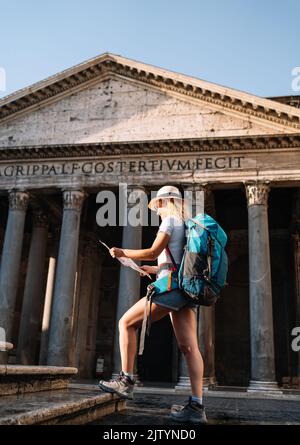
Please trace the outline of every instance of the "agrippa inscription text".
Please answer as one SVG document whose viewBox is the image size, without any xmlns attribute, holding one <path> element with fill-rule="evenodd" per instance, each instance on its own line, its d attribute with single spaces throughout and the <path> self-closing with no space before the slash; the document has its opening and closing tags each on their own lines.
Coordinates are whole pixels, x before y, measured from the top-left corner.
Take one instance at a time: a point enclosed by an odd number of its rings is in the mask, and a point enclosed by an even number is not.
<svg viewBox="0 0 300 445">
<path fill-rule="evenodd" d="M 182 171 L 215 170 L 241 169 L 244 157 L 242 156 L 207 156 L 186 159 L 174 159 L 170 158 L 156 159 L 148 159 L 142 160 L 138 159 L 116 160 L 106 160 L 66 161 L 18 163 L 0 164 L 0 176 L 5 177 L 23 177 L 44 176 L 79 175 L 123 174 L 143 174 L 159 172 L 177 172 Z"/>
</svg>

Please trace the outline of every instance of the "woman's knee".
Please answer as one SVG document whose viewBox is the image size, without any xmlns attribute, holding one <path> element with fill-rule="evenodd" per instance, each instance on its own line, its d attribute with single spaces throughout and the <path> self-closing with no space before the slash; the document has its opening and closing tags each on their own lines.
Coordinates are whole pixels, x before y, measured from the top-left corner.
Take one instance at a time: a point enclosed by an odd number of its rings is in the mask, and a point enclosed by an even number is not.
<svg viewBox="0 0 300 445">
<path fill-rule="evenodd" d="M 136 323 L 129 317 L 125 313 L 120 319 L 118 323 L 118 325 L 119 331 L 126 330 L 130 328 L 137 328 Z"/>
<path fill-rule="evenodd" d="M 119 331 L 126 329 L 127 329 L 129 324 L 128 321 L 127 317 L 123 315 L 119 320 L 118 325 Z"/>
<path fill-rule="evenodd" d="M 178 346 L 180 350 L 185 356 L 188 355 L 201 352 L 199 350 L 198 344 L 192 343 L 194 342 L 183 341 L 179 341 L 178 344 Z"/>
</svg>

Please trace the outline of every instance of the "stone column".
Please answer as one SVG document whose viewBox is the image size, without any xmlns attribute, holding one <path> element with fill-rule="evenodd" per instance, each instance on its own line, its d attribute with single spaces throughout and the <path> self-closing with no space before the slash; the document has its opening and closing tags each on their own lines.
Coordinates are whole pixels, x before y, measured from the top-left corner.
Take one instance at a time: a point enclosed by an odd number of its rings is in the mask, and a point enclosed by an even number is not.
<svg viewBox="0 0 300 445">
<path fill-rule="evenodd" d="M 298 233 L 293 233 L 292 235 L 294 262 L 295 285 L 296 301 L 296 320 L 295 326 L 300 327 L 300 225 L 299 223 Z M 300 352 L 298 352 L 297 375 L 300 382 Z"/>
<path fill-rule="evenodd" d="M 99 250 L 99 249 L 95 252 L 93 273 L 94 273 L 93 289 L 90 301 L 89 313 L 88 320 L 88 324 L 87 328 L 88 332 L 85 357 L 86 362 L 85 367 L 85 376 L 89 378 L 94 378 L 96 370 L 95 367 L 96 360 L 98 357 L 96 356 L 97 348 L 97 334 L 99 319 L 99 309 L 101 290 L 101 284 L 103 271 L 102 270 L 102 266 L 104 258 L 104 252 Z"/>
<path fill-rule="evenodd" d="M 120 268 L 120 273 L 118 294 L 116 320 L 116 328 L 114 344 L 114 368 L 112 378 L 115 378 L 119 373 L 121 369 L 121 360 L 119 344 L 119 336 L 118 323 L 120 319 L 127 310 L 140 299 L 140 275 L 132 269 L 121 265 Z M 142 245 L 142 225 L 134 226 L 128 223 L 123 227 L 122 242 L 122 247 L 132 249 L 141 249 Z M 127 218 L 136 201 L 142 192 L 144 194 L 144 188 L 140 186 L 128 186 L 128 192 L 133 199 L 129 202 L 127 201 Z M 136 366 L 135 364 L 134 375 L 135 378 L 138 382 L 138 376 L 136 372 Z M 141 263 L 136 260 L 137 265 Z"/>
<path fill-rule="evenodd" d="M 9 193 L 9 211 L 2 253 L 0 280 L 0 328 L 5 329 L 6 341 L 11 342 L 15 306 L 18 284 L 19 273 L 22 249 L 26 211 L 29 199 L 29 194 L 23 191 L 11 190 Z M 6 362 L 7 358 L 7 353 L 0 353 L 0 363 Z"/>
<path fill-rule="evenodd" d="M 74 356 L 73 345 L 74 299 L 74 295 L 77 263 L 78 243 L 79 238 L 81 210 L 85 194 L 82 190 L 63 190 L 63 216 L 56 275 L 50 329 L 47 365 L 60 366 L 69 366 L 73 364 Z"/>
<path fill-rule="evenodd" d="M 198 341 L 200 350 L 204 361 L 204 368 L 203 389 L 206 390 L 210 387 L 216 384 L 215 371 L 215 310 L 214 306 L 208 307 L 200 306 L 197 315 Z M 209 186 L 205 184 L 197 184 L 191 185 L 189 184 L 184 187 L 185 198 L 190 199 L 190 211 L 193 218 L 196 214 L 204 211 L 214 218 L 215 216 L 215 208 L 213 192 Z M 180 353 L 179 368 L 179 380 L 176 389 L 186 388 L 190 388 L 190 382 L 187 365 L 184 355 Z"/>
<path fill-rule="evenodd" d="M 0 274 L 1 272 L 1 265 L 2 249 L 4 237 L 4 231 L 2 227 L 0 225 Z"/>
<path fill-rule="evenodd" d="M 198 324 L 198 337 L 199 345 L 204 362 L 204 375 L 203 388 L 206 390 L 216 385 L 215 368 L 215 305 L 208 307 L 200 306 Z M 204 196 L 204 200 L 205 212 L 215 219 L 216 216 L 214 196 L 212 189 L 208 186 L 203 186 Z"/>
<path fill-rule="evenodd" d="M 32 234 L 27 269 L 21 317 L 17 350 L 17 364 L 32 365 L 36 364 L 37 358 L 37 343 L 41 325 L 44 300 L 44 294 L 43 290 L 44 284 L 44 276 L 48 230 L 47 216 L 43 213 L 39 211 L 34 211 L 32 215 Z"/>
<path fill-rule="evenodd" d="M 80 278 L 80 282 L 78 286 L 78 304 L 77 311 L 76 356 L 76 365 L 78 369 L 78 376 L 85 377 L 92 374 L 92 370 L 89 368 L 87 344 L 89 325 L 89 315 L 94 312 L 95 288 L 99 275 L 101 275 L 102 260 L 104 256 L 103 252 L 99 250 L 98 243 L 96 239 L 88 239 L 83 242 L 80 254 L 80 265 L 81 271 Z M 98 308 L 96 305 L 95 309 L 96 313 L 92 315 L 97 325 L 97 320 Z M 101 256 L 101 260 L 99 262 L 99 256 Z"/>
<path fill-rule="evenodd" d="M 275 377 L 274 342 L 272 296 L 268 221 L 268 196 L 270 188 L 268 183 L 256 183 L 245 184 L 248 208 L 248 231 L 249 253 L 250 317 L 251 351 L 251 378 L 248 391 L 266 391 L 279 390 Z"/>
<path fill-rule="evenodd" d="M 295 286 L 296 304 L 296 313 L 295 326 L 298 327 L 300 326 L 300 188 L 298 188 L 296 192 L 295 200 L 294 204 L 292 222 L 292 245 L 293 249 L 294 271 Z M 300 382 L 300 352 L 298 352 L 297 374 L 298 382 Z"/>
</svg>

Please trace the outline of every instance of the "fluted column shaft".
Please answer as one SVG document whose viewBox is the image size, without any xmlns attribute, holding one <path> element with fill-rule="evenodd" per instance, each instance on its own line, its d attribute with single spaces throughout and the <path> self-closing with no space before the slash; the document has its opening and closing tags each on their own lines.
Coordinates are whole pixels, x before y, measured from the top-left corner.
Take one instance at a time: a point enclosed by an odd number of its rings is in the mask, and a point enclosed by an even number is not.
<svg viewBox="0 0 300 445">
<path fill-rule="evenodd" d="M 295 198 L 293 209 L 292 224 L 292 236 L 294 267 L 295 290 L 296 302 L 296 310 L 295 327 L 300 327 L 300 188 L 297 188 Z M 297 375 L 298 379 L 300 379 L 300 351 L 298 352 Z"/>
<path fill-rule="evenodd" d="M 215 369 L 215 305 L 208 307 L 200 306 L 199 310 L 198 329 L 198 340 L 204 363 L 204 388 L 206 389 L 216 384 Z M 215 202 L 213 192 L 209 186 L 203 186 L 204 198 L 204 206 L 205 212 L 215 219 L 216 216 Z"/>
<path fill-rule="evenodd" d="M 215 342 L 215 311 L 214 306 L 208 307 L 200 306 L 199 308 L 197 321 L 198 329 L 198 342 L 204 362 L 204 376 L 203 380 L 204 388 L 216 383 L 215 374 L 215 350 L 214 346 Z M 189 184 L 184 187 L 185 198 L 189 200 L 190 205 L 189 207 L 192 217 L 201 212 L 206 212 L 213 217 L 215 216 L 215 208 L 213 192 L 208 185 L 196 184 Z M 190 382 L 186 360 L 183 354 L 180 354 L 179 365 L 179 377 L 176 389 L 179 389 L 183 387 L 190 387 Z"/>
<path fill-rule="evenodd" d="M 294 263 L 295 284 L 296 302 L 296 320 L 295 326 L 299 327 L 300 325 L 300 223 L 299 226 L 299 233 L 293 234 L 292 239 L 293 237 Z M 300 380 L 300 352 L 298 352 L 297 375 L 297 376 Z"/>
<path fill-rule="evenodd" d="M 48 356 L 48 365 L 61 366 L 65 366 L 72 365 L 74 359 L 73 340 L 74 295 L 77 263 L 78 245 L 80 225 L 80 218 L 81 210 L 85 194 L 80 190 L 63 190 L 63 196 L 64 206 L 58 258 L 53 301 L 50 329 Z"/>
<path fill-rule="evenodd" d="M 114 343 L 114 365 L 113 378 L 121 371 L 121 362 L 119 340 L 118 322 L 125 312 L 140 299 L 140 275 L 132 269 L 121 265 L 120 268 L 120 274 L 118 294 L 116 320 L 116 331 Z M 123 226 L 122 243 L 122 248 L 141 249 L 142 245 L 142 225 L 133 226 L 130 222 L 129 218 L 132 207 L 134 206 L 139 198 L 140 194 L 144 192 L 143 188 L 138 186 L 136 187 L 130 186 L 132 187 L 128 187 L 127 193 L 132 197 L 130 202 L 127 195 L 127 224 Z M 136 261 L 138 265 L 140 262 Z"/>
<path fill-rule="evenodd" d="M 17 352 L 17 363 L 25 365 L 34 365 L 37 359 L 37 344 L 38 336 L 41 325 L 44 300 L 44 294 L 43 290 L 44 282 L 44 275 L 46 252 L 48 233 L 47 216 L 41 212 L 35 211 L 32 215 L 32 223 L 33 227 L 28 261 L 21 317 L 19 332 Z"/>
<path fill-rule="evenodd" d="M 6 337 L 6 341 L 12 341 L 12 332 L 15 306 L 18 284 L 20 266 L 23 240 L 25 219 L 29 198 L 29 194 L 23 191 L 11 190 L 9 193 L 9 208 L 8 219 L 5 233 L 1 264 L 0 281 L 0 327 L 5 330 Z M 1 361 L 7 360 L 2 353 Z"/>
<path fill-rule="evenodd" d="M 77 288 L 78 292 L 77 322 L 76 345 L 76 366 L 78 369 L 78 375 L 86 378 L 88 374 L 92 374 L 93 370 L 88 368 L 90 364 L 88 358 L 89 354 L 87 350 L 87 343 L 89 327 L 90 315 L 94 311 L 90 308 L 94 308 L 94 301 L 97 296 L 95 294 L 95 287 L 98 278 L 101 272 L 103 256 L 103 252 L 98 249 L 97 240 L 92 239 L 84 240 L 82 247 L 80 247 L 79 266 L 81 270 L 80 277 L 80 282 Z M 97 320 L 97 311 L 96 309 L 93 319 Z"/>
<path fill-rule="evenodd" d="M 248 390 L 272 390 L 277 389 L 277 384 L 275 380 L 275 370 L 274 347 L 272 295 L 271 280 L 270 254 L 268 220 L 268 196 L 270 188 L 267 183 L 246 184 L 246 192 L 248 208 L 248 229 L 249 251 L 250 318 L 251 346 L 251 380 Z"/>
</svg>

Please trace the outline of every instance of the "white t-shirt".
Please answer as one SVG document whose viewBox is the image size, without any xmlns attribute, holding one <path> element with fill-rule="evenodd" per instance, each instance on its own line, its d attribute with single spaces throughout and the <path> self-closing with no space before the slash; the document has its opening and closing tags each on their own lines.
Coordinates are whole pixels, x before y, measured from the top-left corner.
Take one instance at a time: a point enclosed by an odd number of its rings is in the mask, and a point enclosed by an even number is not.
<svg viewBox="0 0 300 445">
<path fill-rule="evenodd" d="M 176 263 L 180 263 L 183 255 L 183 250 L 185 242 L 185 225 L 184 221 L 173 215 L 171 215 L 164 218 L 161 223 L 159 227 L 158 232 L 169 233 L 170 237 L 168 244 L 169 248 Z M 165 248 L 158 257 L 157 262 L 158 266 L 163 263 L 172 263 L 171 259 L 167 253 Z M 169 271 L 166 268 L 159 273 L 157 278 L 167 275 Z"/>
</svg>

